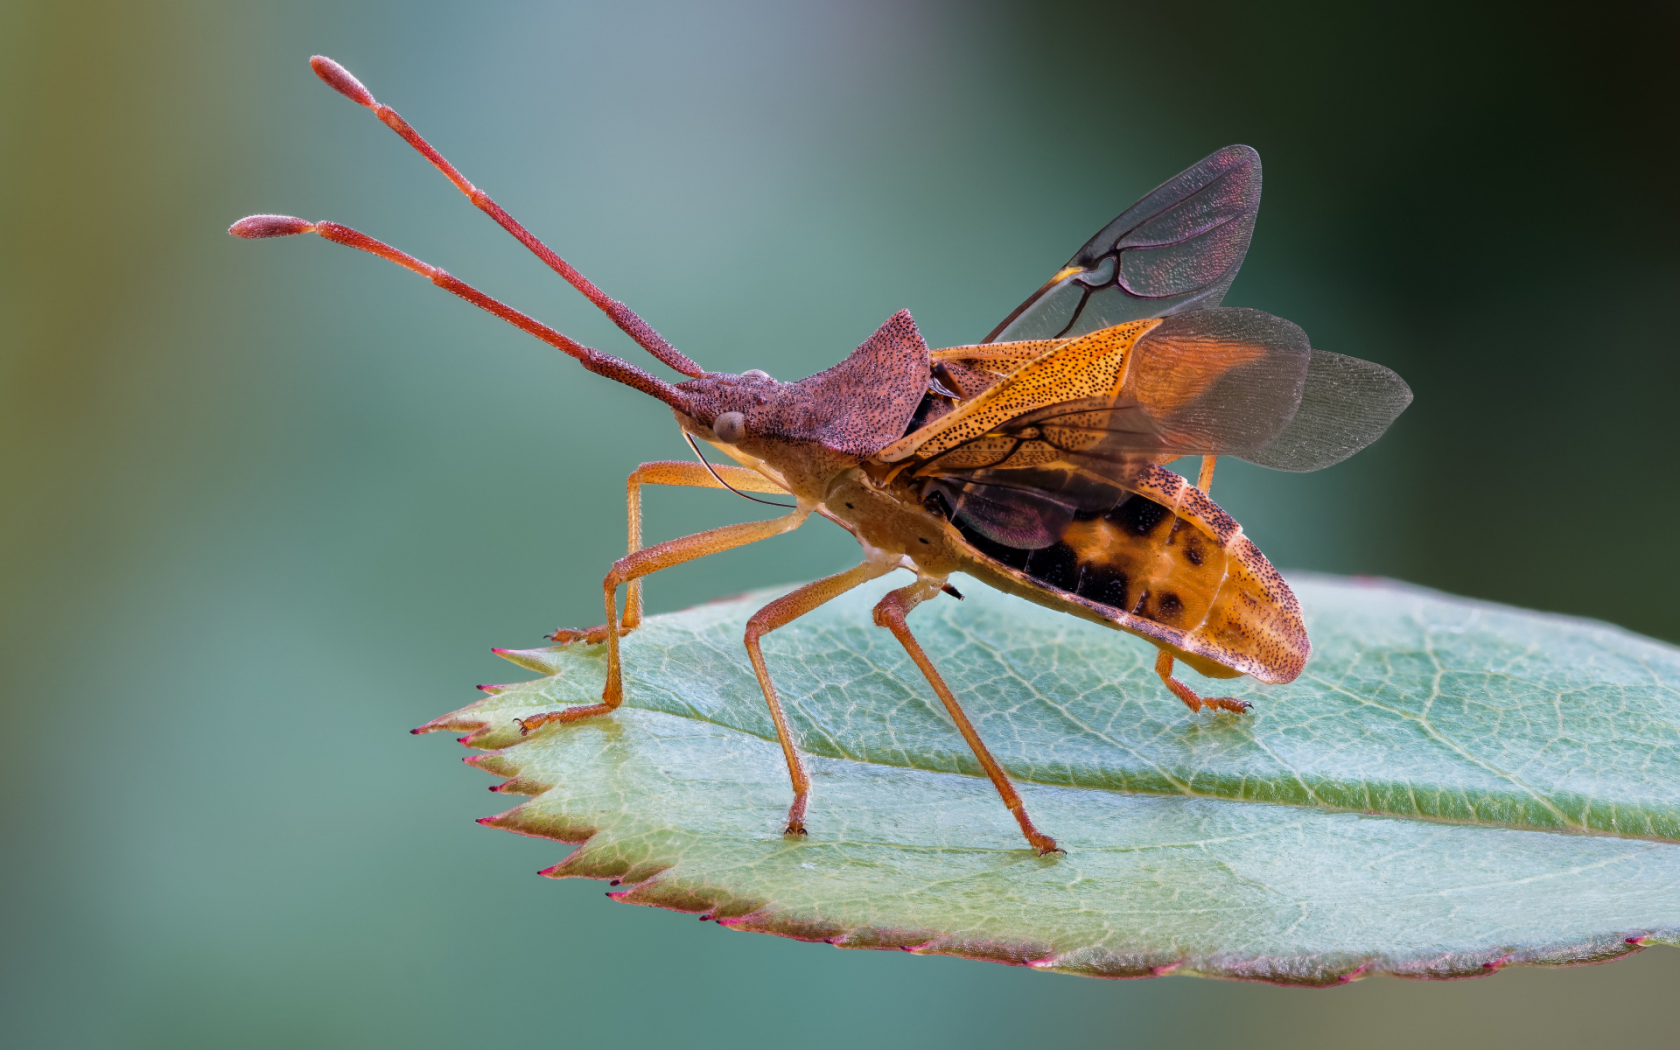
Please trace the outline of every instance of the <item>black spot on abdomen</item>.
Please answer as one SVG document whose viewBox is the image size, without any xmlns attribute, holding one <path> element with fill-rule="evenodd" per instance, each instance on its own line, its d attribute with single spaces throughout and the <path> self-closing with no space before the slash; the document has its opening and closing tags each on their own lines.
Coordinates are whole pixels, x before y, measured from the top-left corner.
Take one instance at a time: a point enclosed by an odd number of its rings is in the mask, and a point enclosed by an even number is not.
<svg viewBox="0 0 1680 1050">
<path fill-rule="evenodd" d="M 1076 590 L 1078 595 L 1092 601 L 1121 610 L 1125 609 L 1128 585 L 1128 580 L 1125 572 L 1094 564 L 1086 564 L 1080 567 Z"/>
<path fill-rule="evenodd" d="M 1074 591 L 1079 579 L 1079 557 L 1073 548 L 1064 542 L 1059 542 L 1048 547 L 1031 552 L 1023 570 L 1030 576 L 1050 587 L 1063 591 Z"/>
<path fill-rule="evenodd" d="M 1106 518 L 1131 535 L 1141 537 L 1146 536 L 1171 514 L 1165 507 L 1140 495 L 1133 495 L 1108 514 Z"/>
</svg>

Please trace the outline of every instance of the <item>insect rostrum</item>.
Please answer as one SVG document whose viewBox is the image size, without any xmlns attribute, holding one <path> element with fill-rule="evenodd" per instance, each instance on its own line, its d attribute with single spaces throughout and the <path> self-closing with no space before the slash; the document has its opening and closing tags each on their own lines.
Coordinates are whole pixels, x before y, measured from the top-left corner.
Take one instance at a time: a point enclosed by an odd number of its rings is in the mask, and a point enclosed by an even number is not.
<svg viewBox="0 0 1680 1050">
<path fill-rule="evenodd" d="M 641 623 L 640 579 L 663 568 L 786 533 L 818 514 L 852 533 L 865 552 L 861 564 L 772 601 L 747 622 L 745 645 L 774 721 L 794 789 L 785 832 L 804 835 L 810 784 L 761 650 L 762 636 L 858 585 L 902 568 L 916 578 L 877 603 L 873 620 L 896 635 L 935 691 L 1034 848 L 1054 851 L 907 625 L 910 611 L 944 591 L 956 571 L 1033 602 L 1139 636 L 1159 648 L 1157 671 L 1167 688 L 1193 710 L 1247 711 L 1244 701 L 1199 696 L 1171 674 L 1177 660 L 1210 677 L 1252 676 L 1268 684 L 1293 681 L 1311 654 L 1298 603 L 1282 577 L 1207 494 L 1215 456 L 1232 455 L 1287 471 L 1313 470 L 1340 461 L 1379 437 L 1412 397 L 1400 378 L 1380 365 L 1313 349 L 1298 326 L 1260 311 L 1220 307 L 1249 245 L 1260 198 L 1259 155 L 1244 145 L 1221 149 L 1154 190 L 1104 228 L 979 344 L 930 351 L 906 310 L 894 315 L 840 364 L 797 382 L 782 382 L 757 369 L 740 375 L 706 372 L 532 236 L 336 62 L 317 56 L 311 66 L 324 81 L 377 116 L 430 160 L 469 198 L 608 315 L 636 343 L 687 379 L 675 384 L 577 342 L 419 260 L 340 224 L 264 214 L 241 219 L 229 232 L 246 239 L 313 233 L 400 264 L 579 360 L 586 368 L 664 401 L 686 435 L 712 443 L 738 466 L 676 461 L 641 464 L 629 477 L 630 548 L 603 580 L 605 624 L 551 635 L 559 643 L 606 643 L 609 669 L 601 702 L 527 718 L 521 730 L 610 714 L 623 699 L 618 639 Z M 793 496 L 791 513 L 642 547 L 639 491 L 644 484 L 717 488 Z M 1197 486 L 1162 466 L 1184 454 L 1205 457 Z M 629 585 L 624 612 L 616 607 L 619 586 Z"/>
</svg>

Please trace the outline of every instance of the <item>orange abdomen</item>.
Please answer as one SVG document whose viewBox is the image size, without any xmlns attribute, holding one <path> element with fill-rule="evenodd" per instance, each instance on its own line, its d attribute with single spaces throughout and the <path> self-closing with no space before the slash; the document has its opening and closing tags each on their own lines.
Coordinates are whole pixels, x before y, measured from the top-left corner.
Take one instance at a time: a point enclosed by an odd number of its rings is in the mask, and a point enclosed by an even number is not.
<svg viewBox="0 0 1680 1050">
<path fill-rule="evenodd" d="M 1029 551 L 1004 546 L 966 527 L 959 517 L 952 524 L 975 555 L 972 572 L 996 586 L 1038 603 L 1137 634 L 1165 647 L 1205 676 L 1224 677 L 1246 674 L 1271 684 L 1293 681 L 1311 652 L 1298 602 L 1283 579 L 1233 519 L 1177 474 L 1155 466 L 1144 471 L 1129 487 L 1135 494 L 1104 514 L 1078 516 L 1055 545 Z"/>
</svg>

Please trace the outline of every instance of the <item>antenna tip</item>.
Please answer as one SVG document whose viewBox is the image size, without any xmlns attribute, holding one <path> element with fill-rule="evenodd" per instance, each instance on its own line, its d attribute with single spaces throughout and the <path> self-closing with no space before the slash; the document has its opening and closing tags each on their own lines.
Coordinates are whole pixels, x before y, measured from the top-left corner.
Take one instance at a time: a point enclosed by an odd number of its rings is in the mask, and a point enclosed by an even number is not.
<svg viewBox="0 0 1680 1050">
<path fill-rule="evenodd" d="M 342 95 L 365 107 L 372 108 L 378 106 L 370 92 L 344 67 L 326 56 L 316 55 L 310 59 L 311 66 L 317 76 Z"/>
<path fill-rule="evenodd" d="M 301 234 L 315 232 L 316 224 L 291 216 L 264 214 L 247 216 L 230 226 L 228 231 L 231 235 L 245 239 L 258 239 Z"/>
</svg>

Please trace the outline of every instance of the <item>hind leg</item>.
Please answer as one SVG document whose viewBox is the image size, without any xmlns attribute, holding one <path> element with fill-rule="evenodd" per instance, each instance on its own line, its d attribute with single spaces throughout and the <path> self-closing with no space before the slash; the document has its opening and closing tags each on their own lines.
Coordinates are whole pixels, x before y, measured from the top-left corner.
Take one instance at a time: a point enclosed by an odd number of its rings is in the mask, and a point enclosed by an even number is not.
<svg viewBox="0 0 1680 1050">
<path fill-rule="evenodd" d="M 1249 711 L 1252 705 L 1245 701 L 1227 697 L 1202 697 L 1172 675 L 1174 659 L 1166 650 L 1161 650 L 1156 661 L 1156 671 L 1168 689 L 1194 712 L 1205 706 L 1240 714 Z"/>
</svg>

